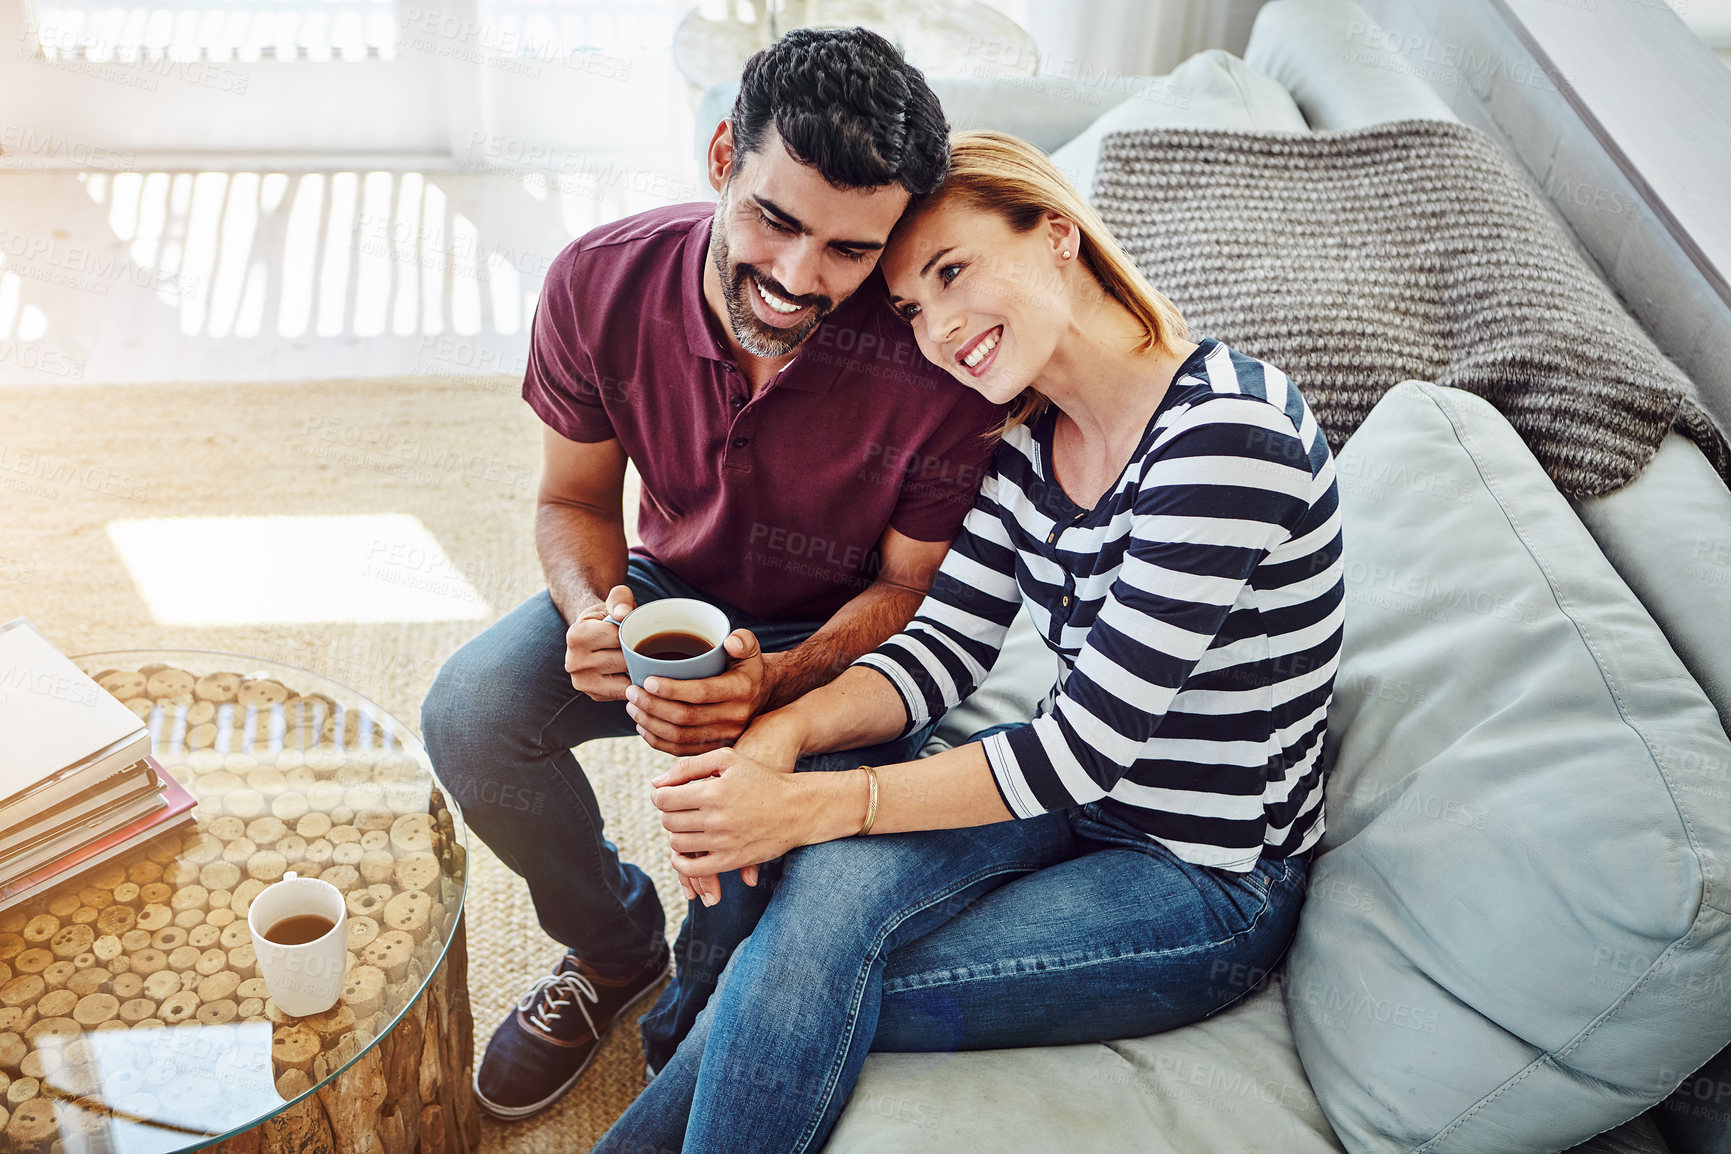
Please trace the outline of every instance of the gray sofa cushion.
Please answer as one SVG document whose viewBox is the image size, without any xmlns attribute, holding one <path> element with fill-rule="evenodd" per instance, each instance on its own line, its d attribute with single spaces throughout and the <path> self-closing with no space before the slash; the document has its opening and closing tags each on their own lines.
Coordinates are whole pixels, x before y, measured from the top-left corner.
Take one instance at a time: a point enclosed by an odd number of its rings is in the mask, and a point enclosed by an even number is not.
<svg viewBox="0 0 1731 1154">
<path fill-rule="evenodd" d="M 1630 484 L 1609 494 L 1575 501 L 1575 509 L 1615 568 L 1643 602 L 1691 674 L 1715 704 L 1726 730 L 1731 731 L 1731 494 L 1695 443 L 1674 432 L 1665 438 L 1645 471 Z M 1721 764 L 1715 771 L 1722 789 L 1731 795 L 1731 764 Z"/>
<path fill-rule="evenodd" d="M 1337 1154 L 1341 1151 L 1297 1061 L 1278 991 L 1268 984 L 1230 1009 L 1193 1025 L 1151 1037 L 1091 1045 L 939 1054 L 872 1054 L 826 1150 L 830 1154 L 955 1154 L 960 1151 L 1054 1151 L 1189 1154 L 1206 1151 L 1275 1154 Z"/>
<path fill-rule="evenodd" d="M 1217 49 L 1194 54 L 1159 83 L 1150 85 L 1145 92 L 1110 109 L 1051 155 L 1054 163 L 1085 198 L 1092 199 L 1101 146 L 1109 133 L 1158 128 L 1201 128 L 1307 132 L 1308 124 L 1284 87 L 1231 54 Z"/>
<path fill-rule="evenodd" d="M 1222 1014 L 1168 1034 L 1098 1045 L 956 1054 L 873 1054 L 826 1150 L 828 1154 L 954 1154 L 959 1151 L 1049 1151 L 1154 1154 L 1195 1154 L 1206 1151 L 1282 1154 L 1339 1154 L 1341 1150 L 1297 1061 L 1278 987 L 1271 982 Z M 1650 1117 L 1641 1117 L 1591 1139 L 1568 1154 L 1672 1154 Z M 1312 900 L 1361 901 L 1364 895 L 1340 891 L 1312 894 Z"/>
<path fill-rule="evenodd" d="M 1313 892 L 1343 888 L 1368 895 L 1364 903 L 1312 902 L 1301 919 L 1284 986 L 1296 1044 L 1328 1117 L 1350 1151 L 1548 1152 L 1583 1140 L 1642 1112 L 1731 1040 L 1731 876 L 1731 800 L 1702 767 L 1731 759 L 1731 746 L 1710 703 L 1508 423 L 1487 402 L 1460 391 L 1406 381 L 1387 394 L 1338 455 L 1348 590 L 1343 657 L 1330 718 L 1329 829 L 1312 875 Z"/>
<path fill-rule="evenodd" d="M 1459 120 L 1427 81 L 1414 73 L 1414 64 L 1354 0 L 1274 0 L 1260 9 L 1244 54 L 1247 64 L 1285 85 L 1313 130 L 1349 129 L 1375 123 L 1407 119 Z"/>
</svg>

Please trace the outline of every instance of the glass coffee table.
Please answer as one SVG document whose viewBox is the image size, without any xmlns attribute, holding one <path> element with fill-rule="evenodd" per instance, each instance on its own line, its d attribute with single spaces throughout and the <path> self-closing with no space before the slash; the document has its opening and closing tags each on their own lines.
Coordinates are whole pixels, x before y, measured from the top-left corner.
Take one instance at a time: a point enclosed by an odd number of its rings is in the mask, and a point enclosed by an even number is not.
<svg viewBox="0 0 1731 1154">
<path fill-rule="evenodd" d="M 76 662 L 149 724 L 156 760 L 197 799 L 196 824 L 90 870 L 0 916 L 0 1151 L 111 1151 L 146 1154 L 211 1147 L 226 1151 L 381 1149 L 388 1153 L 472 1149 L 479 1127 L 469 1086 L 472 1038 L 461 915 L 467 873 L 461 815 L 446 803 L 415 734 L 361 694 L 311 672 L 237 655 L 183 651 L 127 651 L 85 655 Z M 349 967 L 342 999 L 327 1013 L 297 1020 L 278 1010 L 257 970 L 246 914 L 253 897 L 288 871 L 329 880 L 347 895 Z"/>
</svg>

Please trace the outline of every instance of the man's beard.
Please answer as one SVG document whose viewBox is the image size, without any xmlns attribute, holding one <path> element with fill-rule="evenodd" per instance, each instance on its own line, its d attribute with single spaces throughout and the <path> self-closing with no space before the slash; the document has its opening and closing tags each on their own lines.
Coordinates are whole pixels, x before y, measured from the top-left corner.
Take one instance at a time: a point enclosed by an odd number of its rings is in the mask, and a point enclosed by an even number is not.
<svg viewBox="0 0 1731 1154">
<path fill-rule="evenodd" d="M 789 293 L 774 279 L 751 265 L 732 263 L 725 222 L 726 202 L 717 209 L 712 227 L 711 250 L 727 308 L 729 324 L 735 338 L 745 351 L 756 357 L 774 359 L 788 355 L 807 339 L 821 321 L 836 306 L 829 298 L 818 295 L 800 296 Z M 798 325 L 785 329 L 768 326 L 757 317 L 745 294 L 758 291 L 749 282 L 755 278 L 779 298 L 793 304 L 814 306 L 810 315 Z"/>
</svg>

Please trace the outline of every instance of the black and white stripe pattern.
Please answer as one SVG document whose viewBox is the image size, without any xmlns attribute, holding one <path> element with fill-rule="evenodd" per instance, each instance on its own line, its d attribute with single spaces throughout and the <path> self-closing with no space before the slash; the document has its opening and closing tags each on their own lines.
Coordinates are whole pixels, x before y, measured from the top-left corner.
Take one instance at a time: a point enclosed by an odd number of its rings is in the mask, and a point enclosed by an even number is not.
<svg viewBox="0 0 1731 1154">
<path fill-rule="evenodd" d="M 1064 668 L 1034 720 L 985 739 L 986 756 L 1007 807 L 1020 817 L 1093 803 L 1194 863 L 1236 871 L 1311 848 L 1323 831 L 1323 742 L 1343 622 L 1341 538 L 1333 458 L 1307 403 L 1280 370 L 1207 339 L 1180 370 L 1117 484 L 1091 511 L 1073 506 L 1053 477 L 1050 460 L 1052 412 L 1007 435 L 968 517 L 918 614 L 905 631 L 860 660 L 893 682 L 907 707 L 910 731 L 953 707 L 984 680 L 1017 609 L 1024 608 Z"/>
</svg>

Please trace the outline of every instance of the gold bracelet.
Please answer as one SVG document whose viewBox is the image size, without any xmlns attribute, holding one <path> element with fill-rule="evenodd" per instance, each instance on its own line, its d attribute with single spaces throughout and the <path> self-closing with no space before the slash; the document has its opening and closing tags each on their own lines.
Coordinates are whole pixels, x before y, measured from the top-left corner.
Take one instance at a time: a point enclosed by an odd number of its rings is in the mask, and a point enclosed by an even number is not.
<svg viewBox="0 0 1731 1154">
<path fill-rule="evenodd" d="M 869 798 L 867 814 L 863 823 L 856 836 L 865 836 L 869 834 L 875 822 L 877 814 L 879 799 L 879 781 L 875 768 L 862 764 L 859 768 L 867 772 L 869 781 Z"/>
</svg>

